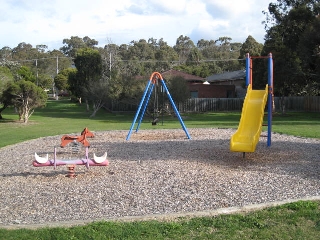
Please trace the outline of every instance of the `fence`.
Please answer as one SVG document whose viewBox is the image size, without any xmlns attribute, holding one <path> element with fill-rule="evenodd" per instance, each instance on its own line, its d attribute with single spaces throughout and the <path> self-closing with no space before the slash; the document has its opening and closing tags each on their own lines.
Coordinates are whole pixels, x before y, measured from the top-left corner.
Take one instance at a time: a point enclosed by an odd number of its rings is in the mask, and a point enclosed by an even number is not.
<svg viewBox="0 0 320 240">
<path fill-rule="evenodd" d="M 188 99 L 186 102 L 177 104 L 177 109 L 181 112 L 190 112 L 227 111 L 241 111 L 244 99 L 242 98 L 194 98 L 192 99 Z M 301 111 L 316 112 L 320 112 L 320 96 L 302 96 L 300 97 L 275 97 L 274 100 L 275 111 L 280 112 L 284 106 L 285 111 Z M 137 105 L 113 102 L 108 108 L 112 111 L 137 111 Z"/>
</svg>

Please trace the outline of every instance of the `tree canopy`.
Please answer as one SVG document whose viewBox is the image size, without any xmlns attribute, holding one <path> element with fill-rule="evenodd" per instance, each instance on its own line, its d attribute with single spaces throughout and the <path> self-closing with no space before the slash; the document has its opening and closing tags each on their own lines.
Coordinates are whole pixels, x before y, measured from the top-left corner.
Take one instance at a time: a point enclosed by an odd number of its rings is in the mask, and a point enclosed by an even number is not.
<svg viewBox="0 0 320 240">
<path fill-rule="evenodd" d="M 277 0 L 277 3 L 269 3 L 269 11 L 266 15 L 265 27 L 267 32 L 263 52 L 265 54 L 272 52 L 274 57 L 274 77 L 277 81 L 274 81 L 276 92 L 281 95 L 305 95 L 303 94 L 319 95 L 319 73 L 318 69 L 320 40 L 319 35 L 319 27 L 319 12 L 320 8 L 319 1 L 307 0 Z"/>
<path fill-rule="evenodd" d="M 274 94 L 283 96 L 292 95 L 319 95 L 320 55 L 320 22 L 319 13 L 320 5 L 318 0 L 278 0 L 269 4 L 269 10 L 264 12 L 266 18 L 264 24 L 266 33 L 264 44 L 258 42 L 250 34 L 243 43 L 235 42 L 229 36 L 219 36 L 215 39 L 201 39 L 195 44 L 189 36 L 182 35 L 178 37 L 174 46 L 170 46 L 162 38 L 158 39 L 153 38 L 134 40 L 127 44 L 118 45 L 111 42 L 101 47 L 97 41 L 87 36 L 83 37 L 73 36 L 62 40 L 63 46 L 58 50 L 49 51 L 47 45 L 38 45 L 34 47 L 30 44 L 22 42 L 12 49 L 6 46 L 0 49 L 0 59 L 7 62 L 6 66 L 10 71 L 9 75 L 3 68 L 0 72 L 0 76 L 16 81 L 23 79 L 32 82 L 43 89 L 54 85 L 59 89 L 67 90 L 78 98 L 84 97 L 90 101 L 95 102 L 89 95 L 95 95 L 97 88 L 105 88 L 109 99 L 125 101 L 131 101 L 143 91 L 144 85 L 137 79 L 147 79 L 153 71 L 162 72 L 172 69 L 179 70 L 205 78 L 213 74 L 244 69 L 245 57 L 246 52 L 253 56 L 273 54 L 274 64 Z M 254 76 L 255 86 L 260 87 L 266 84 L 267 67 L 265 61 L 258 61 L 254 63 Z M 1 83 L 2 91 L 5 84 Z M 18 62 L 19 66 L 12 64 Z"/>
</svg>

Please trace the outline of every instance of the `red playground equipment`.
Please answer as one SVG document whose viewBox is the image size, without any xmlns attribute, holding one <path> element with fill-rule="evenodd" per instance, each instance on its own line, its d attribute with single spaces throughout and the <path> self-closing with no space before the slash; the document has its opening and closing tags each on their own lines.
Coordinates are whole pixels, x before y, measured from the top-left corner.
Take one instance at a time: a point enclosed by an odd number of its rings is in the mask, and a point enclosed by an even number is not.
<svg viewBox="0 0 320 240">
<path fill-rule="evenodd" d="M 49 153 L 44 157 L 39 156 L 36 152 L 34 156 L 36 158 L 32 163 L 34 167 L 40 167 L 53 166 L 55 170 L 57 166 L 63 165 L 67 165 L 68 173 L 67 177 L 73 178 L 76 177 L 74 169 L 76 165 L 85 165 L 88 170 L 90 166 L 108 166 L 109 162 L 107 159 L 107 151 L 101 156 L 97 156 L 94 152 L 91 160 L 89 157 L 89 149 L 90 145 L 86 138 L 89 137 L 94 137 L 94 134 L 87 129 L 89 128 L 86 128 L 82 131 L 80 136 L 73 136 L 65 135 L 61 138 L 61 142 L 60 147 L 63 148 L 70 143 L 70 147 L 72 159 L 58 159 L 57 154 L 57 149 L 55 145 L 54 150 L 54 154 L 53 159 L 49 159 Z M 85 156 L 80 158 L 78 154 L 82 144 L 85 148 Z M 69 151 L 63 150 L 60 154 L 63 153 L 63 157 Z M 72 154 L 77 154 L 77 158 L 75 155 Z"/>
<path fill-rule="evenodd" d="M 90 144 L 87 139 L 87 137 L 93 138 L 94 136 L 94 134 L 87 129 L 89 128 L 85 128 L 81 133 L 81 135 L 79 136 L 77 136 L 63 135 L 61 139 L 61 143 L 60 145 L 61 147 L 65 147 L 68 144 L 75 141 L 81 143 L 86 147 L 89 147 L 90 145 Z"/>
</svg>

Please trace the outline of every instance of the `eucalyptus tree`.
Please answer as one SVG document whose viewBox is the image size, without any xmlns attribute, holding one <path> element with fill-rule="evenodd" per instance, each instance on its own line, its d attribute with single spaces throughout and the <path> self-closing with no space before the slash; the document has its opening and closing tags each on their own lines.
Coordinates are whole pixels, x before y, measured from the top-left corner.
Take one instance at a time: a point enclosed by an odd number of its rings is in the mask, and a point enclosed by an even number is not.
<svg viewBox="0 0 320 240">
<path fill-rule="evenodd" d="M 181 35 L 177 38 L 176 43 L 173 47 L 174 49 L 177 53 L 179 57 L 179 63 L 181 64 L 185 64 L 192 49 L 193 49 L 196 47 L 193 41 L 187 36 L 186 36 Z"/>
<path fill-rule="evenodd" d="M 217 50 L 218 47 L 215 40 L 211 40 L 200 39 L 197 43 L 197 47 L 201 52 L 204 58 L 207 59 L 211 59 L 215 58 L 215 54 Z"/>
<path fill-rule="evenodd" d="M 6 46 L 0 49 L 0 59 L 8 60 L 12 60 L 12 49 L 10 47 Z"/>
<path fill-rule="evenodd" d="M 138 41 L 132 41 L 131 44 L 128 49 L 128 55 L 129 59 L 126 59 L 134 63 L 136 63 L 139 68 L 139 75 L 143 75 L 150 74 L 152 73 L 155 67 L 155 52 L 152 45 L 148 43 L 145 39 L 141 39 Z"/>
<path fill-rule="evenodd" d="M 133 42 L 129 45 L 123 44 L 119 46 L 112 43 L 105 45 L 104 49 L 99 48 L 103 61 L 103 74 L 102 78 L 107 82 L 107 87 L 108 97 L 109 101 L 115 101 L 132 104 L 138 104 L 141 97 L 142 92 L 145 87 L 146 81 L 143 82 L 143 87 L 141 87 L 141 82 L 139 76 L 141 76 L 145 70 L 144 60 L 140 61 L 139 58 L 145 59 L 149 56 L 143 57 L 138 54 L 145 48 L 153 48 L 148 42 L 147 44 L 151 46 L 144 46 L 145 44 L 144 40 L 140 40 L 139 42 Z M 105 104 L 105 107 L 110 106 L 110 104 Z M 135 97 L 138 95 L 139 96 L 139 100 Z M 148 78 L 142 77 L 144 80 Z"/>
<path fill-rule="evenodd" d="M 81 38 L 77 36 L 71 36 L 70 39 L 63 39 L 63 43 L 64 45 L 60 49 L 66 56 L 74 58 L 75 57 L 76 57 L 77 50 L 81 49 L 82 48 L 90 48 L 94 49 L 98 44 L 98 41 L 97 41 L 86 36 L 83 38 Z"/>
<path fill-rule="evenodd" d="M 157 41 L 153 41 L 153 43 L 155 55 L 156 62 L 155 71 L 161 72 L 166 71 L 171 69 L 173 65 L 177 62 L 179 58 L 177 52 L 170 46 L 162 38 Z"/>
<path fill-rule="evenodd" d="M 33 47 L 31 44 L 23 42 L 22 42 L 17 45 L 17 46 L 12 49 L 12 59 L 16 61 L 26 60 L 30 60 L 36 58 L 37 56 L 37 49 L 33 48 Z"/>
<path fill-rule="evenodd" d="M 73 59 L 70 57 L 64 55 L 61 51 L 55 49 L 46 53 L 46 57 L 47 58 L 38 60 L 38 64 L 40 69 L 39 73 L 46 74 L 54 78 L 58 73 L 64 69 L 69 68 L 71 67 L 73 63 Z"/>
</svg>

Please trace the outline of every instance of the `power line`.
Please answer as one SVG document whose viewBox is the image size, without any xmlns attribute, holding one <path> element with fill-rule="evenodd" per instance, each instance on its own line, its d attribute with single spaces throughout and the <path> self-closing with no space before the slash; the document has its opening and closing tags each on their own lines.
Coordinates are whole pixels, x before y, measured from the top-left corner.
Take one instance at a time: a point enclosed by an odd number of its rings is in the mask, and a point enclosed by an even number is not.
<svg viewBox="0 0 320 240">
<path fill-rule="evenodd" d="M 160 61 L 155 59 L 147 60 L 137 60 L 129 59 L 127 60 L 123 59 L 116 59 L 118 60 L 113 60 L 113 62 L 166 62 L 175 63 L 179 63 L 181 62 L 177 60 L 175 61 L 169 61 L 171 60 L 166 61 L 164 60 Z M 216 62 L 235 61 L 245 61 L 245 59 L 205 59 L 207 60 L 191 61 L 186 61 L 189 62 L 199 63 L 208 62 Z M 70 57 L 64 57 L 56 56 L 56 57 L 38 58 L 32 59 L 18 60 L 14 60 L 14 62 L 29 62 L 42 60 L 62 58 L 66 58 L 72 60 L 74 60 L 74 58 Z"/>
</svg>

